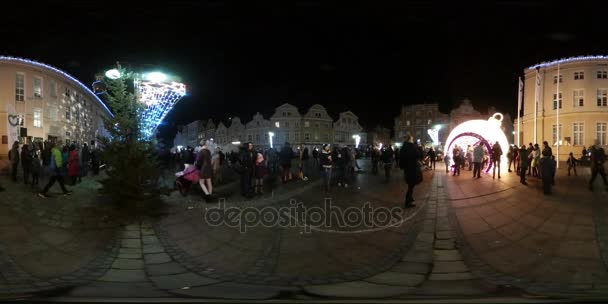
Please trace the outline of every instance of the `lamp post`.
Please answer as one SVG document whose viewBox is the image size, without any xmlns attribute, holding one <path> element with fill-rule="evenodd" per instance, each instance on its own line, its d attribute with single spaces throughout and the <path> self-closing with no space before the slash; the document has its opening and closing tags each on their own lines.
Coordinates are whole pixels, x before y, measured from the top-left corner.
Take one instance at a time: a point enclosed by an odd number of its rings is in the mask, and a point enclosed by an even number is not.
<svg viewBox="0 0 608 304">
<path fill-rule="evenodd" d="M 360 135 L 356 134 L 352 136 L 355 140 L 355 148 L 357 148 L 357 150 L 360 143 L 360 139 L 361 139 Z"/>
<path fill-rule="evenodd" d="M 273 148 L 273 138 L 275 134 L 272 132 L 268 132 L 269 138 L 270 148 Z"/>
</svg>

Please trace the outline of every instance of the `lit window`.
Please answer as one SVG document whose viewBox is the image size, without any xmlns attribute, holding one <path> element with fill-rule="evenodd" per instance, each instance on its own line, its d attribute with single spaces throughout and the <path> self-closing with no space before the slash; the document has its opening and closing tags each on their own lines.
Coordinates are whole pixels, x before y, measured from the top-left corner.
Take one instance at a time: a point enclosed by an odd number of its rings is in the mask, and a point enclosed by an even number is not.
<svg viewBox="0 0 608 304">
<path fill-rule="evenodd" d="M 608 90 L 606 89 L 598 89 L 597 92 L 597 106 L 608 106 Z"/>
<path fill-rule="evenodd" d="M 607 135 L 608 123 L 604 122 L 598 122 L 596 125 L 596 137 L 599 142 L 600 145 L 606 145 L 608 144 L 607 139 Z"/>
<path fill-rule="evenodd" d="M 584 78 L 584 72 L 575 72 L 574 75 L 574 80 L 583 80 Z"/>
<path fill-rule="evenodd" d="M 308 133 L 304 133 L 304 140 L 308 141 L 309 139 L 310 141 L 310 134 Z"/>
<path fill-rule="evenodd" d="M 558 76 L 554 76 L 553 79 L 554 77 L 553 82 L 554 84 L 558 84 L 557 83 Z M 559 75 L 559 82 L 562 83 L 562 75 Z"/>
<path fill-rule="evenodd" d="M 597 71 L 597 79 L 608 79 L 608 71 L 603 70 L 601 71 Z"/>
<path fill-rule="evenodd" d="M 574 107 L 583 107 L 584 105 L 584 90 L 582 89 L 575 89 L 573 92 Z"/>
<path fill-rule="evenodd" d="M 557 95 L 555 94 L 553 94 L 553 108 L 555 111 L 558 107 L 558 103 L 561 110 L 562 106 L 562 94 L 560 91 L 559 96 L 559 100 L 557 99 Z"/>
<path fill-rule="evenodd" d="M 573 123 L 573 138 L 574 136 L 573 143 L 575 145 L 583 145 L 584 143 L 584 123 L 579 123 Z"/>
<path fill-rule="evenodd" d="M 42 96 L 42 79 L 38 77 L 36 77 L 34 78 L 33 87 L 34 97 L 41 98 Z"/>
<path fill-rule="evenodd" d="M 406 122 L 406 126 L 410 126 L 410 120 L 407 120 Z"/>
<path fill-rule="evenodd" d="M 21 73 L 17 73 L 16 75 L 15 90 L 15 100 L 18 101 L 24 101 L 25 91 L 24 92 L 25 84 L 25 75 Z"/>
<path fill-rule="evenodd" d="M 276 121 L 278 122 L 275 122 L 276 129 L 277 128 L 281 127 L 280 126 L 280 122 Z"/>
<path fill-rule="evenodd" d="M 43 127 L 42 126 L 42 110 L 40 109 L 36 109 L 34 110 L 33 119 L 33 126 L 39 128 Z"/>
</svg>

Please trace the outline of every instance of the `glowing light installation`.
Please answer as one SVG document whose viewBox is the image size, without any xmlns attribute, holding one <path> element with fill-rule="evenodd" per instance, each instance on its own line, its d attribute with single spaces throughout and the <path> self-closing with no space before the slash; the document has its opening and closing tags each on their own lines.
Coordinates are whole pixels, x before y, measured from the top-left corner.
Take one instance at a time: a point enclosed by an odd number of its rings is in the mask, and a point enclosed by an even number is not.
<svg viewBox="0 0 608 304">
<path fill-rule="evenodd" d="M 439 129 L 435 128 L 433 129 L 428 129 L 428 131 L 427 131 L 433 142 L 433 145 L 439 145 Z"/>
<path fill-rule="evenodd" d="M 501 162 L 506 162 L 506 156 L 509 146 L 508 141 L 506 136 L 501 128 L 501 123 L 503 119 L 503 115 L 500 113 L 496 113 L 487 120 L 472 120 L 464 122 L 454 128 L 447 138 L 444 150 L 452 158 L 454 148 L 457 146 L 464 150 L 470 145 L 473 147 L 481 143 L 485 148 L 489 157 L 491 154 L 491 149 L 494 143 L 498 142 L 503 152 Z M 492 166 L 491 161 L 485 172 L 489 172 Z M 450 164 L 454 164 L 453 158 Z"/>
<path fill-rule="evenodd" d="M 186 88 L 184 84 L 176 82 L 159 82 L 160 77 L 148 77 L 148 79 L 155 79 L 155 81 L 138 79 L 135 80 L 135 87 L 138 94 L 138 99 L 147 106 L 143 114 L 143 128 L 145 136 L 150 137 L 153 135 L 157 127 L 168 113 L 181 98 L 186 95 Z"/>
<path fill-rule="evenodd" d="M 268 132 L 269 138 L 270 148 L 273 148 L 273 138 L 275 134 L 272 132 Z"/>
<path fill-rule="evenodd" d="M 549 62 L 544 62 L 528 67 L 530 70 L 538 68 L 544 68 L 555 65 L 560 64 L 574 62 L 578 61 L 593 60 L 608 60 L 608 56 L 602 55 L 592 55 L 590 56 L 582 56 L 565 58 Z"/>
<path fill-rule="evenodd" d="M 360 139 L 361 139 L 360 135 L 354 135 L 352 136 L 355 140 L 355 146 L 357 149 L 360 143 Z"/>
</svg>

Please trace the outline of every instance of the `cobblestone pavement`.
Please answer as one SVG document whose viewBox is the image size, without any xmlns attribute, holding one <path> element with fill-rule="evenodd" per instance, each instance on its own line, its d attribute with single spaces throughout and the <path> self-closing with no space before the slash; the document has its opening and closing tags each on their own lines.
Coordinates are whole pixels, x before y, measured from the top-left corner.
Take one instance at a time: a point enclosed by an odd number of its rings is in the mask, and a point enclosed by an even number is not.
<svg viewBox="0 0 608 304">
<path fill-rule="evenodd" d="M 416 208 L 402 210 L 403 221 L 391 227 L 313 227 L 309 234 L 301 224 L 291 227 L 248 227 L 245 233 L 237 227 L 208 225 L 203 218 L 204 213 L 221 201 L 227 206 L 285 208 L 295 201 L 309 208 L 322 206 L 328 199 L 342 210 L 369 202 L 376 207 L 401 206 L 405 189 L 400 173 L 394 169 L 391 182 L 385 185 L 383 177 L 360 172 L 349 188 L 335 187 L 327 194 L 316 179 L 281 184 L 261 197 L 244 201 L 238 196 L 237 185 L 227 185 L 218 189 L 217 203 L 206 204 L 195 195 L 184 197 L 174 194 L 164 198 L 168 204 L 166 216 L 159 219 L 146 218 L 128 223 L 105 221 L 103 215 L 96 221 L 87 208 L 101 213 L 98 204 L 75 204 L 61 197 L 43 201 L 25 199 L 14 190 L 10 202 L 1 202 L 3 220 L 0 224 L 17 233 L 0 233 L 0 294 L 32 293 L 56 289 L 55 300 L 108 298 L 150 298 L 193 297 L 211 299 L 260 300 L 278 298 L 298 301 L 355 298 L 409 299 L 423 297 L 454 297 L 494 299 L 531 300 L 523 296 L 604 297 L 606 272 L 605 253 L 607 232 L 605 223 L 608 218 L 603 203 L 607 196 L 603 189 L 592 193 L 585 186 L 585 176 L 568 178 L 559 174 L 555 194 L 545 197 L 533 179 L 528 187 L 520 185 L 514 173 L 504 173 L 499 181 L 487 176 L 475 181 L 464 172 L 460 177 L 447 176 L 439 167 L 435 172 L 425 171 L 425 182 L 416 189 Z M 81 201 L 91 187 L 77 188 L 72 202 Z M 27 258 L 27 250 L 39 253 Z M 47 263 L 34 264 L 35 257 Z M 66 286 L 72 288 L 58 292 L 57 288 Z M 84 250 L 82 256 L 73 250 Z"/>
</svg>

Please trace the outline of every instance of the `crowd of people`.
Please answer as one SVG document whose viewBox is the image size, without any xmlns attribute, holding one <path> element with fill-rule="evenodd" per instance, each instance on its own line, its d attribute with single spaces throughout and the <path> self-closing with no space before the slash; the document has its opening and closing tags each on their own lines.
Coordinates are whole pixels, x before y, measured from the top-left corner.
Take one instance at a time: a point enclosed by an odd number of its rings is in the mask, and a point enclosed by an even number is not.
<svg viewBox="0 0 608 304">
<path fill-rule="evenodd" d="M 29 144 L 20 145 L 16 140 L 9 151 L 8 156 L 11 174 L 11 178 L 16 184 L 20 171 L 24 184 L 37 189 L 42 177 L 48 178 L 48 181 L 37 195 L 42 198 L 47 198 L 49 189 L 57 182 L 59 184 L 64 195 L 68 195 L 72 192 L 66 189 L 65 185 L 74 185 L 81 182 L 83 177 L 88 176 L 90 167 L 95 175 L 99 173 L 100 164 L 98 151 L 92 149 L 85 143 L 81 146 L 75 142 L 63 144 L 61 141 L 56 142 L 46 141 L 36 141 Z"/>
</svg>

